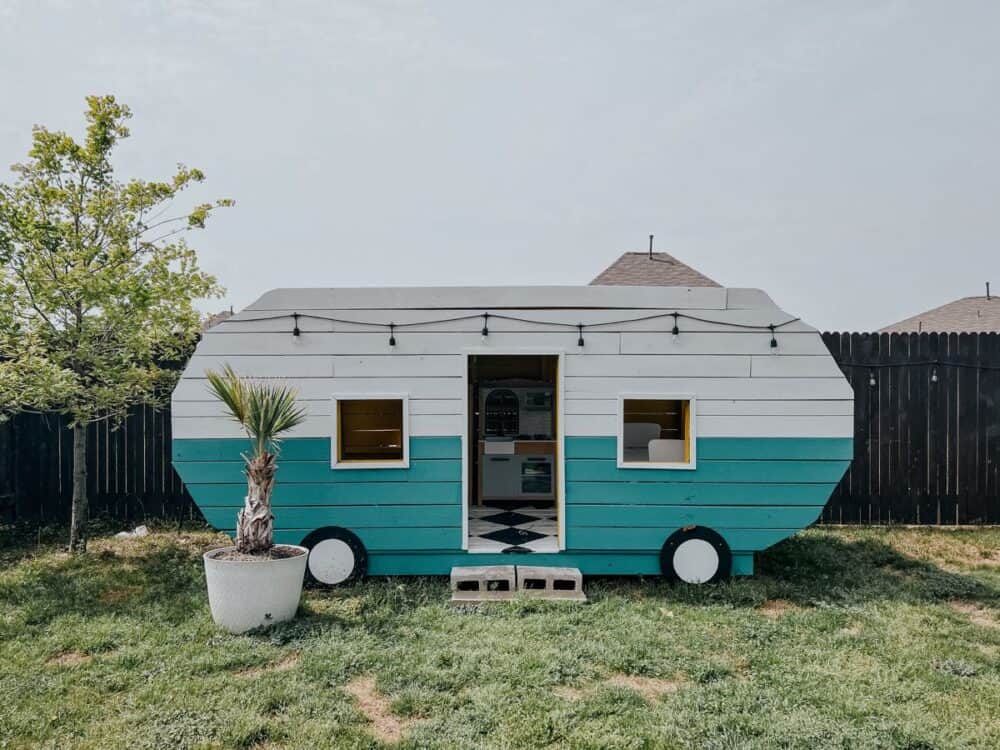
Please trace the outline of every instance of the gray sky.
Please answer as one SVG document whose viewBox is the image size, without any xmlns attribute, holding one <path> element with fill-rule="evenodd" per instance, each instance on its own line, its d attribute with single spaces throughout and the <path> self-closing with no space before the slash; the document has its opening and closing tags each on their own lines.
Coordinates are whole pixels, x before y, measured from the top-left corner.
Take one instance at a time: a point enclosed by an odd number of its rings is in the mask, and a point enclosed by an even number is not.
<svg viewBox="0 0 1000 750">
<path fill-rule="evenodd" d="M 80 134 L 85 94 L 112 93 L 133 108 L 132 133 L 118 162 L 122 174 L 161 178 L 179 161 L 202 168 L 209 176 L 202 197 L 233 197 L 238 204 L 191 238 L 205 265 L 230 290 L 223 305 L 241 307 L 275 286 L 585 284 L 624 250 L 645 250 L 647 238 L 725 285 L 762 287 L 789 311 L 824 329 L 872 329 L 961 296 L 980 294 L 987 279 L 1000 291 L 1000 3 L 992 2 L 504 2 L 254 2 L 250 0 L 111 2 L 0 1 L 0 164 L 23 159 L 34 122 Z"/>
</svg>

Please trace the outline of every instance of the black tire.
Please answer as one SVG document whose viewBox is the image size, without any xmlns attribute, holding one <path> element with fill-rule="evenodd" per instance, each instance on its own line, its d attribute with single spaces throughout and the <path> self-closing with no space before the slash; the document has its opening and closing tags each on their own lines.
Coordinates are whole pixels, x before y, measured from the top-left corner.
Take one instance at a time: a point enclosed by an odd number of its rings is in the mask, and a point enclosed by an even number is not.
<svg viewBox="0 0 1000 750">
<path fill-rule="evenodd" d="M 689 583 L 713 583 L 727 579 L 731 575 L 732 563 L 732 553 L 725 540 L 718 533 L 707 527 L 693 526 L 676 531 L 665 541 L 660 553 L 660 564 L 663 575 L 673 581 Z M 703 580 L 693 580 L 690 571 L 678 571 L 675 565 L 675 556 L 683 543 L 696 540 L 707 542 L 714 549 L 718 557 L 717 570 L 710 576 Z M 707 575 L 707 569 L 701 575 Z"/>
<path fill-rule="evenodd" d="M 363 579 L 367 573 L 368 557 L 366 549 L 357 535 L 347 529 L 339 527 L 324 527 L 313 531 L 302 540 L 301 545 L 311 550 L 306 570 L 306 583 L 311 587 L 329 588 L 346 584 Z M 320 546 L 318 555 L 325 550 L 329 555 L 329 559 L 314 557 L 313 552 L 321 543 L 331 541 L 342 543 Z"/>
</svg>

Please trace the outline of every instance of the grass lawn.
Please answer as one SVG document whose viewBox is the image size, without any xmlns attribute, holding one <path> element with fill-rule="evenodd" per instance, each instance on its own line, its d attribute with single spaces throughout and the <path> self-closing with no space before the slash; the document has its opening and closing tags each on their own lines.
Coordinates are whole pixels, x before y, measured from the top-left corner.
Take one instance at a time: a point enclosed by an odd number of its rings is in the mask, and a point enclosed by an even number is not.
<svg viewBox="0 0 1000 750">
<path fill-rule="evenodd" d="M 255 635 L 233 636 L 215 631 L 208 612 L 200 553 L 221 539 L 209 532 L 162 531 L 140 540 L 96 539 L 88 556 L 72 559 L 52 544 L 5 542 L 0 548 L 0 748 L 367 748 L 388 745 L 428 748 L 661 748 L 677 747 L 1000 748 L 1000 530 L 813 529 L 758 556 L 758 576 L 713 587 L 672 587 L 656 579 L 589 579 L 587 605 L 531 601 L 453 608 L 443 578 L 372 580 L 338 591 L 307 591 L 298 620 Z"/>
</svg>

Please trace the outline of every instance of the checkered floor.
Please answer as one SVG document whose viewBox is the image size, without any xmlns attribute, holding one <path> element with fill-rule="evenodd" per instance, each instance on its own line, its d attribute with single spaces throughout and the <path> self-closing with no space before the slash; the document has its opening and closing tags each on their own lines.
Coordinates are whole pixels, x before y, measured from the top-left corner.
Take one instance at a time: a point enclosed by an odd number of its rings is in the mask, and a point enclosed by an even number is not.
<svg viewBox="0 0 1000 750">
<path fill-rule="evenodd" d="M 470 508 L 469 531 L 469 552 L 498 552 L 517 553 L 540 552 L 558 552 L 557 519 L 555 507 L 539 508 L 528 506 L 508 509 L 487 505 L 475 505 Z"/>
</svg>

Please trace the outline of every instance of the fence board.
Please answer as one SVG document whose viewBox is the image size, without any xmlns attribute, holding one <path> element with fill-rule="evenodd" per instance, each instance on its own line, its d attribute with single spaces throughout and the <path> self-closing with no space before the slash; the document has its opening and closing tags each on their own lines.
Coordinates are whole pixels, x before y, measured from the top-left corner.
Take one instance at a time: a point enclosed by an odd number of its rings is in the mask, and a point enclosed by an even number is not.
<svg viewBox="0 0 1000 750">
<path fill-rule="evenodd" d="M 998 469 L 1000 455 L 1000 337 L 996 334 L 936 333 L 902 334 L 834 333 L 823 334 L 824 341 L 855 391 L 855 451 L 851 468 L 834 493 L 822 517 L 824 522 L 862 523 L 893 522 L 931 524 L 1000 523 L 1000 491 Z"/>
<path fill-rule="evenodd" d="M 137 406 L 130 413 L 122 426 L 115 430 L 105 422 L 92 423 L 87 429 L 88 459 L 88 491 L 91 514 L 127 522 L 152 516 L 173 519 L 198 517 L 196 507 L 170 463 L 169 409 L 157 413 L 150 406 Z M 24 413 L 0 425 L 0 518 L 6 521 L 45 523 L 65 521 L 69 519 L 72 494 L 72 435 L 66 417 Z"/>
</svg>

